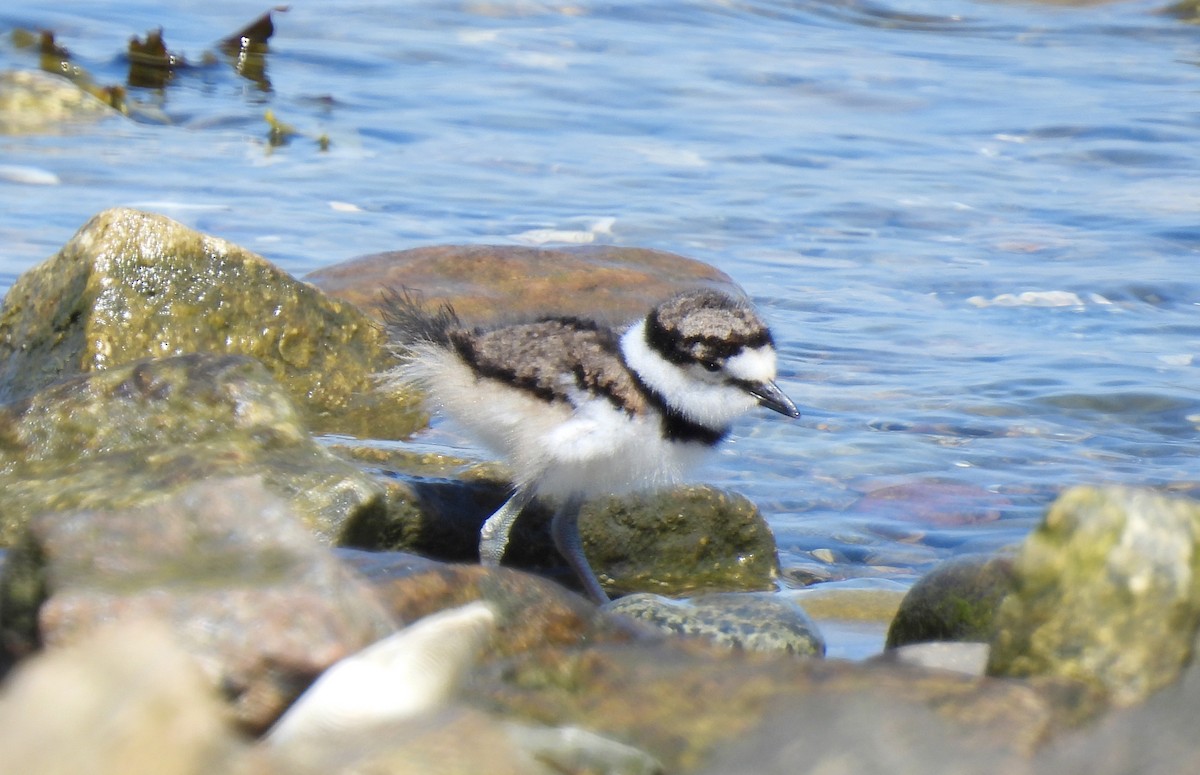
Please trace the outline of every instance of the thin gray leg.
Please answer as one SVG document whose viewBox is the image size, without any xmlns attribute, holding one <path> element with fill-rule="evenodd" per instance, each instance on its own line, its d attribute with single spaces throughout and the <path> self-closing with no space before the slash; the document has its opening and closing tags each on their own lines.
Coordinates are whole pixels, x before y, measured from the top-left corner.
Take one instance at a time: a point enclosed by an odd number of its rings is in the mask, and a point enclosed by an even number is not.
<svg viewBox="0 0 1200 775">
<path fill-rule="evenodd" d="M 578 520 L 583 501 L 582 496 L 573 494 L 567 498 L 554 515 L 551 525 L 551 531 L 557 549 L 575 572 L 581 582 L 588 597 L 598 604 L 607 603 L 609 599 L 591 568 L 584 553 L 578 526 Z"/>
<path fill-rule="evenodd" d="M 533 499 L 533 488 L 520 488 L 491 516 L 487 519 L 480 531 L 479 553 L 481 564 L 487 566 L 498 566 L 505 552 L 511 530 L 515 521 L 522 511 Z"/>
</svg>

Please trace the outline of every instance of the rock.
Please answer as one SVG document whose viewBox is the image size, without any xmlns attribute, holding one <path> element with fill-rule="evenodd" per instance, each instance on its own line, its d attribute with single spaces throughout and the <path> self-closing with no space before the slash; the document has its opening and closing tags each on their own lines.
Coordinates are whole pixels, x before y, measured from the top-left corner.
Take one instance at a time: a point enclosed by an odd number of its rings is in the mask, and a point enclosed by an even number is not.
<svg viewBox="0 0 1200 775">
<path fill-rule="evenodd" d="M 736 756 L 722 757 L 723 750 L 767 732 L 782 708 L 808 709 L 813 714 L 832 707 L 848 733 L 831 739 L 847 747 L 839 752 L 853 761 L 856 746 L 877 733 L 881 715 L 866 713 L 863 724 L 835 710 L 848 704 L 885 710 L 919 706 L 943 721 L 926 754 L 933 755 L 938 744 L 961 743 L 966 750 L 1002 751 L 1007 756 L 1027 754 L 1063 721 L 1053 700 L 1039 690 L 1015 681 L 976 678 L 939 670 L 929 671 L 905 666 L 805 659 L 772 653 L 732 653 L 695 640 L 671 639 L 597 644 L 582 648 L 544 648 L 482 668 L 464 690 L 464 702 L 512 717 L 548 724 L 577 726 L 643 750 L 661 762 L 666 772 L 692 772 L 708 762 L 738 761 Z M 763 748 L 761 755 L 769 758 L 776 750 Z M 827 745 L 817 751 L 839 754 Z M 735 771 L 759 772 L 749 765 Z M 778 738 L 763 744 L 779 746 Z"/>
<path fill-rule="evenodd" d="M 980 676 L 984 675 L 988 659 L 989 647 L 987 643 L 954 641 L 956 642 L 920 642 L 894 648 L 886 652 L 882 658 L 929 669 L 949 670 L 966 674 Z"/>
<path fill-rule="evenodd" d="M 588 559 L 610 592 L 651 591 L 680 596 L 697 590 L 740 591 L 772 589 L 779 570 L 774 537 L 758 509 L 742 496 L 703 486 L 686 486 L 655 493 L 596 499 L 585 504 L 580 519 L 580 529 Z M 348 527 L 342 544 L 370 548 L 411 551 L 447 561 L 478 561 L 479 531 L 484 521 L 507 499 L 509 486 L 496 468 L 472 469 L 450 466 L 434 474 L 417 465 L 415 477 L 380 459 L 380 473 L 390 470 L 395 480 L 389 484 L 388 508 L 365 512 Z M 549 531 L 552 508 L 536 501 L 517 520 L 503 561 L 507 565 L 548 575 L 575 589 L 578 580 L 555 549 Z"/>
<path fill-rule="evenodd" d="M 323 672 L 270 729 L 264 740 L 270 745 L 301 762 L 328 755 L 324 751 L 342 746 L 347 738 L 358 740 L 385 733 L 388 729 L 446 706 L 496 626 L 496 614 L 486 603 L 476 602 L 428 616 L 338 661 Z"/>
<path fill-rule="evenodd" d="M 559 314 L 602 318 L 619 324 L 644 314 L 653 304 L 677 292 L 695 287 L 710 287 L 738 294 L 744 292 L 726 275 L 710 265 L 667 252 L 638 248 L 610 246 L 583 246 L 556 248 L 466 245 L 462 246 L 434 246 L 365 256 L 311 273 L 304 278 L 333 296 L 349 301 L 380 317 L 381 288 L 410 288 L 423 292 L 432 304 L 450 300 L 463 320 L 473 325 L 486 325 L 501 321 Z"/>
<path fill-rule="evenodd" d="M 59 131 L 64 124 L 85 124 L 120 115 L 114 109 L 64 78 L 38 71 L 0 71 L 0 135 L 32 134 Z"/>
<path fill-rule="evenodd" d="M 143 359 L 199 352 L 243 354 L 260 360 L 303 410 L 307 420 L 320 430 L 376 438 L 402 438 L 427 422 L 414 393 L 382 390 L 375 376 L 394 364 L 381 328 L 356 309 L 288 276 L 263 258 L 223 240 L 198 233 L 164 217 L 127 209 L 112 209 L 93 217 L 58 253 L 16 279 L 0 309 L 0 395 L 6 400 L 27 397 L 61 378 L 100 371 Z"/>
<path fill-rule="evenodd" d="M 8 655 L 22 657 L 41 645 L 51 647 L 80 640 L 110 622 L 148 619 L 167 624 L 186 650 L 197 657 L 211 681 L 229 697 L 239 722 L 250 731 L 263 730 L 325 667 L 394 630 L 394 623 L 365 583 L 319 544 L 284 501 L 268 493 L 257 479 L 213 479 L 144 505 L 126 509 L 94 509 L 45 514 L 32 520 L 0 576 L 0 635 Z"/>
<path fill-rule="evenodd" d="M 1120 488 L 1077 487 L 1063 493 L 1051 507 L 1040 526 L 1024 542 L 1015 563 L 1015 588 L 1000 605 L 988 668 L 989 675 L 1052 676 L 1102 687 L 1116 705 L 1131 705 L 1174 681 L 1190 659 L 1200 617 L 1200 555 L 1196 550 L 1200 506 L 1189 500 L 1169 498 L 1151 491 Z"/>
<path fill-rule="evenodd" d="M 192 354 L 120 366 L 61 382 L 23 400 L 0 407 L 0 486 L 5 494 L 5 510 L 0 519 L 0 544 L 11 545 L 31 516 L 45 512 L 90 508 L 121 508 L 156 498 L 181 486 L 207 477 L 258 474 L 270 490 L 284 496 L 315 532 L 328 542 L 338 542 L 359 521 L 385 506 L 386 488 L 356 467 L 320 447 L 307 434 L 293 404 L 261 364 L 247 357 Z"/>
<path fill-rule="evenodd" d="M 646 593 L 637 593 L 614 601 L 603 607 L 607 612 L 631 617 L 673 634 L 702 638 L 721 646 L 736 650 L 778 652 L 804 656 L 822 656 L 826 645 L 815 624 L 798 605 L 774 593 L 722 593 L 703 595 L 686 600 L 674 600 Z"/>
<path fill-rule="evenodd" d="M 243 772 L 236 763 L 245 747 L 229 723 L 228 711 L 191 656 L 179 646 L 172 634 L 160 625 L 143 621 L 129 621 L 99 628 L 70 647 L 50 649 L 22 664 L 9 676 L 0 695 L 0 758 L 5 772 L 27 775 L 69 775 L 86 772 L 96 775 L 200 775 L 217 772 Z"/>
<path fill-rule="evenodd" d="M 992 635 L 993 620 L 1001 601 L 1010 590 L 1013 582 L 1012 558 L 1003 556 L 979 555 L 965 555 L 944 562 L 925 575 L 909 590 L 889 628 L 886 645 L 889 649 L 915 643 L 935 641 L 989 641 Z"/>
<path fill-rule="evenodd" d="M 900 582 L 884 579 L 855 579 L 846 581 L 837 581 L 814 584 L 796 592 L 795 599 L 811 617 L 817 620 L 827 619 L 854 622 L 889 622 L 896 614 L 907 590 Z"/>
<path fill-rule="evenodd" d="M 603 614 L 589 601 L 544 578 L 510 568 L 443 563 L 414 555 L 397 552 L 369 552 L 341 549 L 337 554 L 372 584 L 379 598 L 397 619 L 413 621 L 445 609 L 483 599 L 500 614 L 497 630 L 484 660 L 505 659 L 539 648 L 554 646 L 564 647 L 607 641 L 626 641 L 638 635 L 621 621 Z"/>
<path fill-rule="evenodd" d="M 701 775 L 855 775 L 866 773 L 887 773 L 895 775 L 1024 775 L 1027 764 L 1020 756 L 998 743 L 968 744 L 961 739 L 961 731 L 922 704 L 887 693 L 856 692 L 773 704 L 765 721 L 717 751 L 710 763 L 699 771 Z"/>
<path fill-rule="evenodd" d="M 1144 703 L 1115 711 L 1090 726 L 1075 730 L 1054 741 L 1038 754 L 1033 772 L 1051 775 L 1067 772 L 1088 773 L 1092 775 L 1176 775 L 1200 771 L 1200 750 L 1196 738 L 1196 719 L 1200 714 L 1200 678 L 1194 661 L 1184 679 L 1148 698 Z"/>
<path fill-rule="evenodd" d="M 643 495 L 605 499 L 585 505 L 580 521 L 580 530 L 589 561 L 609 590 L 617 592 L 650 591 L 676 596 L 702 591 L 751 591 L 772 589 L 778 574 L 778 558 L 773 534 L 757 507 L 743 496 L 705 486 L 689 486 Z"/>
</svg>

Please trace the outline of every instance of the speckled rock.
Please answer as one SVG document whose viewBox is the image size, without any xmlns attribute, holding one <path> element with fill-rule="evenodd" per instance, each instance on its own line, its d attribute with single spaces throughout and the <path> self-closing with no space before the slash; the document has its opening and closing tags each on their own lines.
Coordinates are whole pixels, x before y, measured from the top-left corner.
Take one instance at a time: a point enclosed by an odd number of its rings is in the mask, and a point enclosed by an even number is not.
<svg viewBox="0 0 1200 775">
<path fill-rule="evenodd" d="M 425 247 L 361 257 L 308 274 L 305 279 L 333 296 L 345 299 L 378 316 L 382 288 L 412 288 L 425 293 L 431 302 L 451 301 L 462 318 L 473 325 L 486 325 L 502 320 L 560 314 L 593 317 L 619 323 L 641 316 L 655 303 L 679 291 L 697 287 L 711 287 L 737 294 L 743 291 L 724 273 L 705 263 L 663 251 L 618 246 L 582 246 L 558 248 L 536 248 L 509 246 L 466 245 Z"/>
<path fill-rule="evenodd" d="M 1134 703 L 1175 680 L 1190 659 L 1200 617 L 1200 554 L 1195 550 L 1200 527 L 1200 505 L 1190 500 L 1170 498 L 1143 489 L 1076 487 L 1062 494 L 1049 510 L 1041 525 L 1026 539 L 1015 562 L 1015 589 L 999 607 L 988 670 L 993 675 L 1024 676 L 1049 675 L 1101 686 L 1118 706 Z"/>
<path fill-rule="evenodd" d="M 947 560 L 922 577 L 908 592 L 889 628 L 886 648 L 894 648 L 915 643 L 935 641 L 989 641 L 992 635 L 994 617 L 1002 599 L 1011 589 L 1013 574 L 1011 558 L 1002 556 L 970 555 Z"/>
<path fill-rule="evenodd" d="M 683 600 L 675 600 L 647 593 L 637 593 L 609 603 L 603 608 L 610 613 L 625 615 L 650 624 L 666 632 L 691 637 L 701 638 L 721 646 L 736 650 L 777 652 L 805 656 L 820 656 L 824 654 L 825 644 L 815 624 L 798 605 L 776 594 L 754 593 L 716 593 Z"/>
<path fill-rule="evenodd" d="M 153 499 L 189 483 L 212 476 L 260 474 L 267 487 L 285 498 L 322 540 L 338 544 L 356 523 L 385 508 L 385 487 L 351 463 L 333 455 L 312 440 L 288 396 L 257 361 L 243 356 L 193 354 L 124 365 L 63 381 L 28 398 L 0 407 L 0 485 L 5 495 L 5 508 L 0 517 L 0 545 L 10 545 L 33 514 L 74 509 L 123 507 Z"/>
<path fill-rule="evenodd" d="M 201 352 L 244 354 L 260 360 L 287 390 L 313 426 L 321 430 L 375 438 L 401 438 L 427 421 L 414 393 L 381 390 L 376 375 L 394 364 L 380 327 L 349 304 L 328 297 L 310 285 L 295 280 L 263 258 L 226 241 L 196 232 L 164 217 L 128 209 L 112 209 L 93 217 L 58 253 L 17 278 L 0 309 L 0 396 L 5 400 L 27 396 L 64 377 L 95 372 L 147 358 Z"/>
<path fill-rule="evenodd" d="M 126 509 L 93 509 L 45 514 L 32 520 L 0 576 L 0 644 L 11 658 L 28 655 L 41 646 L 53 647 L 78 641 L 111 622 L 151 620 L 165 624 L 230 701 L 242 726 L 255 732 L 264 728 L 328 665 L 395 630 L 395 623 L 365 583 L 317 542 L 283 500 L 269 494 L 256 479 L 214 479 L 142 506 Z"/>
</svg>

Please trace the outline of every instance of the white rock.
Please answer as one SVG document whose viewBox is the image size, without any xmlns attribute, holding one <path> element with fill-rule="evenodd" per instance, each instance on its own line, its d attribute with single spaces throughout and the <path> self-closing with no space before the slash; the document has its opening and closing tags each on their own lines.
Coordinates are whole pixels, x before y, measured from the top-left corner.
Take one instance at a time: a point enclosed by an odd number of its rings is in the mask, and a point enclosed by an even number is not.
<svg viewBox="0 0 1200 775">
<path fill-rule="evenodd" d="M 326 670 L 274 725 L 265 738 L 273 747 L 301 741 L 309 745 L 408 719 L 444 705 L 454 693 L 461 678 L 495 628 L 496 614 L 486 603 L 477 602 L 431 615 L 334 664 Z"/>
</svg>

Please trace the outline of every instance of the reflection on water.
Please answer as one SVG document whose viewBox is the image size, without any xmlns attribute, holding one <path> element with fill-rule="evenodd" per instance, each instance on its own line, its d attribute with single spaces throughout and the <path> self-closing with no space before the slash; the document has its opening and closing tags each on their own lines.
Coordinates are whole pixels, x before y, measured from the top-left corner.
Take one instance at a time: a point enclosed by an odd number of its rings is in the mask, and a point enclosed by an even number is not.
<svg viewBox="0 0 1200 775">
<path fill-rule="evenodd" d="M 669 249 L 713 262 L 740 280 L 761 303 L 782 344 L 783 386 L 806 411 L 794 424 L 748 417 L 708 475 L 753 497 L 771 517 L 791 579 L 875 576 L 904 580 L 950 553 L 994 548 L 1020 539 L 1058 488 L 1078 481 L 1187 486 L 1196 480 L 1200 283 L 1196 276 L 1200 32 L 1142 2 L 1087 7 L 973 2 L 408 3 L 356 0 L 277 13 L 261 78 L 240 78 L 228 56 L 205 57 L 248 19 L 243 2 L 105 4 L 63 0 L 0 10 L 3 26 L 50 30 L 97 83 L 124 83 L 128 39 L 162 27 L 166 46 L 197 66 L 178 70 L 164 90 L 130 88 L 135 118 L 86 126 L 63 135 L 2 137 L 3 192 L 1 283 L 57 249 L 94 212 L 119 204 L 146 207 L 257 250 L 296 274 L 361 254 L 433 243 L 594 241 Z M 34 67 L 37 58 L 7 42 L 0 47 L 4 67 Z M 272 148 L 266 110 L 297 133 Z"/>
</svg>

